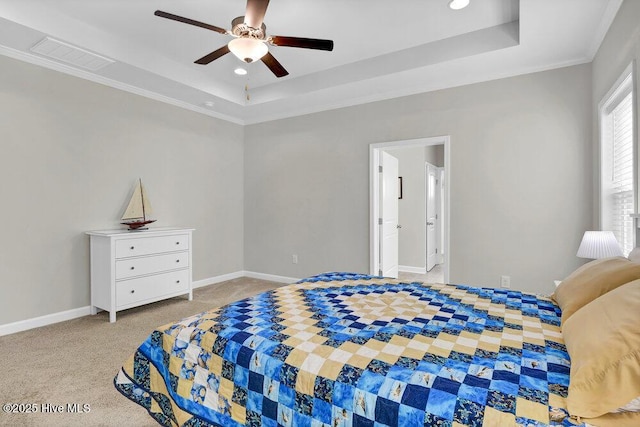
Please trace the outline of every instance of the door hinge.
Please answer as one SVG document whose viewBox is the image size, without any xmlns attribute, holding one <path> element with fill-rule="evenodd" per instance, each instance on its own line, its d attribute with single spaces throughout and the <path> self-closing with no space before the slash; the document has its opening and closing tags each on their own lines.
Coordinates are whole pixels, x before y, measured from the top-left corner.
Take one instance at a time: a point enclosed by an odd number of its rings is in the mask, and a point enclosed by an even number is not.
<svg viewBox="0 0 640 427">
<path fill-rule="evenodd" d="M 381 225 L 383 224 L 383 219 L 381 218 L 379 218 L 378 224 Z"/>
<path fill-rule="evenodd" d="M 438 218 L 438 214 L 436 214 L 435 217 L 436 221 Z"/>
<path fill-rule="evenodd" d="M 383 172 L 383 168 L 382 165 L 379 165 L 378 171 L 380 172 L 378 173 L 382 173 Z"/>
<path fill-rule="evenodd" d="M 438 253 L 438 249 L 436 247 L 435 251 L 436 255 Z"/>
<path fill-rule="evenodd" d="M 383 276 L 381 275 L 383 274 L 381 268 L 378 273 L 379 276 Z"/>
</svg>

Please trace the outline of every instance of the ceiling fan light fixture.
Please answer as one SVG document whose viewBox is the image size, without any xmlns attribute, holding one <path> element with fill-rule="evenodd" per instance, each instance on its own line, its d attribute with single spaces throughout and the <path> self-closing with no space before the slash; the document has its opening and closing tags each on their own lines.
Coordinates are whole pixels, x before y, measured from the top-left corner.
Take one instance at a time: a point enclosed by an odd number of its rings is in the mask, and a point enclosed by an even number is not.
<svg viewBox="0 0 640 427">
<path fill-rule="evenodd" d="M 454 10 L 459 10 L 464 8 L 468 6 L 470 2 L 470 0 L 451 0 L 449 3 L 449 7 Z"/>
<path fill-rule="evenodd" d="M 247 70 L 245 68 L 239 67 L 234 70 L 234 72 L 235 74 L 240 75 L 242 76 L 247 74 Z"/>
<path fill-rule="evenodd" d="M 268 48 L 262 40 L 240 37 L 232 40 L 228 44 L 229 50 L 237 57 L 244 62 L 249 63 L 256 61 L 263 57 L 268 52 Z"/>
</svg>

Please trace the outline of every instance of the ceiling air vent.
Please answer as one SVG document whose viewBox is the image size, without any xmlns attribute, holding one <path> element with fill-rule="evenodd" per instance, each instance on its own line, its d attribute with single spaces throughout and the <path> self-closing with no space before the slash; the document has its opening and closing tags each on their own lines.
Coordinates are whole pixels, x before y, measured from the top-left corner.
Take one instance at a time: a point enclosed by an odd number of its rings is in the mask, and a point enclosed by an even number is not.
<svg viewBox="0 0 640 427">
<path fill-rule="evenodd" d="M 92 71 L 96 71 L 114 62 L 113 60 L 100 56 L 72 45 L 45 36 L 45 38 L 32 47 L 30 50 L 35 53 L 64 62 Z"/>
</svg>

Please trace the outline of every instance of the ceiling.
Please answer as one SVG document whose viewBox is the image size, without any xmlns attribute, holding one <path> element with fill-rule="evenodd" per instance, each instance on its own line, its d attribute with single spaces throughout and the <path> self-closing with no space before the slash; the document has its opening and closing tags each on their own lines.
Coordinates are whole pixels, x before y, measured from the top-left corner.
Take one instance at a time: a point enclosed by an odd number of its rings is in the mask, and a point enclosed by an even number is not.
<svg viewBox="0 0 640 427">
<path fill-rule="evenodd" d="M 154 11 L 160 10 L 231 30 L 231 19 L 244 14 L 246 0 L 0 0 L 0 53 L 239 124 L 248 124 L 560 67 L 591 61 L 623 0 L 472 0 L 467 8 L 455 11 L 448 7 L 448 0 L 271 0 L 264 21 L 269 35 L 332 39 L 335 47 L 331 52 L 287 47 L 269 46 L 270 51 L 289 72 L 288 77 L 276 78 L 262 62 L 244 64 L 230 53 L 207 65 L 194 64 L 195 60 L 228 43 L 232 37 L 201 28 L 154 16 Z M 92 71 L 34 53 L 31 49 L 47 36 L 109 59 L 103 68 Z M 233 70 L 241 65 L 248 70 L 247 76 L 237 76 Z"/>
</svg>

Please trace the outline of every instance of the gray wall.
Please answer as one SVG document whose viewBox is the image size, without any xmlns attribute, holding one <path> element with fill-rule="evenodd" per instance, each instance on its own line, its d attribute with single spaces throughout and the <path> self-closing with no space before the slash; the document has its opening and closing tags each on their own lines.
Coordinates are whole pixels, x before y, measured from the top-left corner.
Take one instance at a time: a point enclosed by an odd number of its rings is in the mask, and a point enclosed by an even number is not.
<svg viewBox="0 0 640 427">
<path fill-rule="evenodd" d="M 498 286 L 500 274 L 511 275 L 512 288 L 540 292 L 551 292 L 554 279 L 562 279 L 581 263 L 575 254 L 583 232 L 592 222 L 591 66 L 587 64 L 330 111 L 294 118 L 247 126 L 245 132 L 245 270 L 299 277 L 329 270 L 369 271 L 369 144 L 442 135 L 451 135 L 451 223 L 450 282 Z M 292 264 L 291 256 L 299 254 L 299 264 Z"/>
<path fill-rule="evenodd" d="M 0 178 L 1 222 L 3 243 L 0 247 L 0 325 L 86 306 L 90 304 L 88 236 L 83 234 L 85 230 L 112 228 L 116 226 L 137 178 L 142 178 L 158 220 L 157 226 L 194 226 L 193 277 L 198 280 L 241 270 L 243 266 L 243 127 L 5 57 L 0 56 Z"/>
<path fill-rule="evenodd" d="M 191 226 L 197 228 L 194 237 L 194 280 L 242 270 L 298 277 L 329 270 L 369 270 L 369 144 L 450 134 L 452 151 L 451 204 L 451 282 L 495 286 L 501 273 L 511 275 L 513 288 L 542 292 L 550 292 L 552 280 L 561 279 L 583 261 L 574 256 L 583 231 L 597 226 L 597 104 L 631 60 L 640 58 L 640 2 L 625 0 L 593 63 L 250 126 L 238 126 L 0 56 L 0 139 L 4 153 L 0 158 L 0 194 L 4 244 L 0 250 L 0 324 L 86 306 L 89 301 L 88 230 L 114 227 L 136 178 L 143 177 L 161 226 Z M 292 254 L 299 255 L 299 264 L 291 264 Z"/>
<path fill-rule="evenodd" d="M 600 153 L 599 144 L 598 105 L 627 67 L 632 61 L 636 61 L 635 88 L 637 92 L 640 88 L 640 28 L 639 20 L 640 14 L 640 1 L 634 0 L 625 0 L 621 6 L 611 26 L 592 63 L 592 75 L 593 107 L 592 111 L 594 172 L 593 178 L 594 192 L 594 203 L 593 208 L 594 214 L 593 229 L 599 229 L 600 206 L 598 193 L 600 184 L 599 165 Z M 636 116 L 636 124 L 640 123 L 640 96 L 637 96 L 635 108 Z M 637 144 L 638 133 L 636 128 L 635 136 Z M 640 208 L 635 211 L 640 213 Z"/>
</svg>

